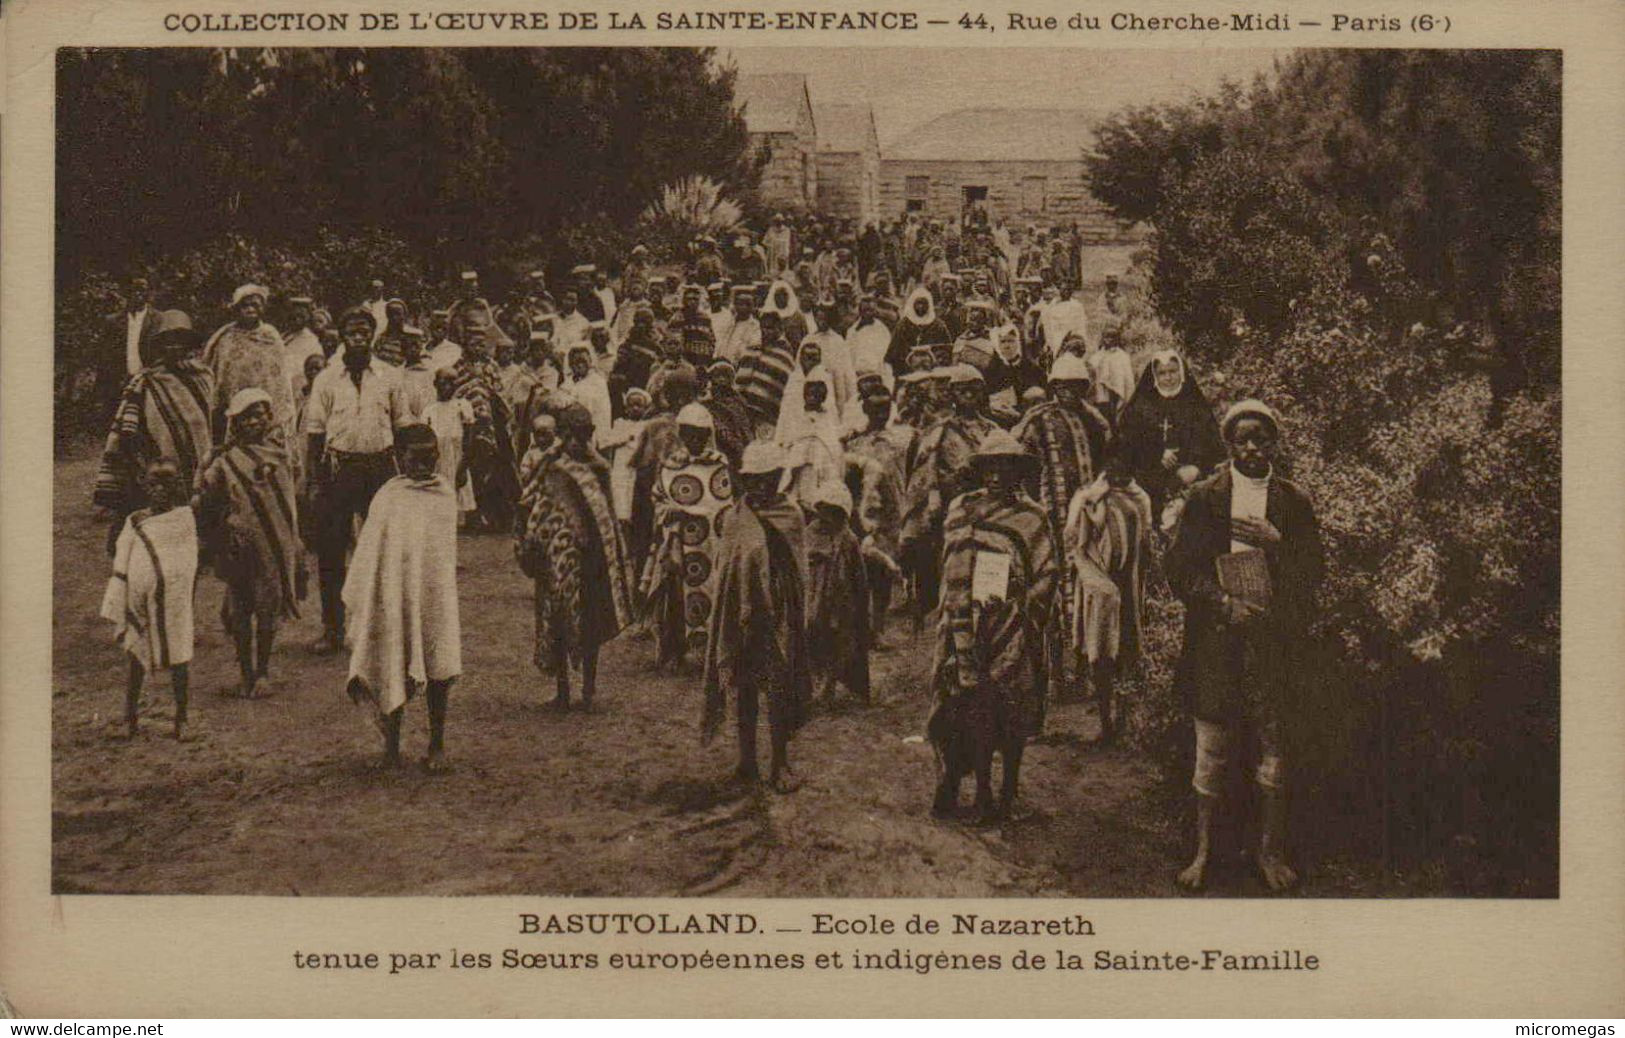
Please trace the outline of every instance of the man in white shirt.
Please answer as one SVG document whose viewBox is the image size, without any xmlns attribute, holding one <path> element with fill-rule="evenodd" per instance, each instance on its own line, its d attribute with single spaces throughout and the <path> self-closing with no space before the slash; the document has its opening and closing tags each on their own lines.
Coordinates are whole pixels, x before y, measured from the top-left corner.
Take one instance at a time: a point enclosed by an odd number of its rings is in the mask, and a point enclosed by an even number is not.
<svg viewBox="0 0 1625 1038">
<path fill-rule="evenodd" d="M 1313 687 L 1310 623 L 1324 569 L 1323 550 L 1313 507 L 1302 491 L 1272 470 L 1282 427 L 1274 411 L 1257 400 L 1244 400 L 1231 407 L 1219 426 L 1232 461 L 1193 489 L 1163 564 L 1171 587 L 1186 606 L 1185 642 L 1176 671 L 1194 719 L 1196 751 L 1192 785 L 1196 795 L 1197 853 L 1176 879 L 1181 886 L 1198 890 L 1207 882 L 1214 823 L 1232 787 L 1229 771 L 1247 755 L 1258 788 L 1259 842 L 1254 862 L 1265 884 L 1273 892 L 1291 887 L 1298 877 L 1287 861 L 1285 797 L 1290 761 L 1283 735 L 1299 730 L 1310 708 L 1301 691 Z"/>
<path fill-rule="evenodd" d="M 144 277 L 131 278 L 125 321 L 125 366 L 127 375 L 133 376 L 158 360 L 158 353 L 149 344 L 158 327 L 158 312 L 152 305 L 153 296 L 149 281 Z"/>
<path fill-rule="evenodd" d="M 1087 316 L 1084 304 L 1069 294 L 1064 294 L 1045 307 L 1039 317 L 1044 343 L 1053 356 L 1058 356 L 1068 336 L 1075 334 L 1087 344 Z"/>
<path fill-rule="evenodd" d="M 716 327 L 716 346 L 714 356 L 737 365 L 740 358 L 748 351 L 759 347 L 762 341 L 760 325 L 756 317 L 756 301 L 754 291 L 748 284 L 733 288 L 733 308 Z"/>
<path fill-rule="evenodd" d="M 302 429 L 307 439 L 309 508 L 315 525 L 314 547 L 317 554 L 324 634 L 311 648 L 320 653 L 336 652 L 343 643 L 343 608 L 341 596 L 356 518 L 364 520 L 375 492 L 396 473 L 393 451 L 395 430 L 413 421 L 398 369 L 372 358 L 371 343 L 376 327 L 371 311 L 357 306 L 341 316 L 338 327 L 344 340 L 342 365 L 329 365 L 314 379 Z"/>
<path fill-rule="evenodd" d="M 576 343 L 589 341 L 592 320 L 580 310 L 578 290 L 566 287 L 560 294 L 560 312 L 555 316 L 553 338 L 555 350 L 562 364 L 569 348 Z"/>
</svg>

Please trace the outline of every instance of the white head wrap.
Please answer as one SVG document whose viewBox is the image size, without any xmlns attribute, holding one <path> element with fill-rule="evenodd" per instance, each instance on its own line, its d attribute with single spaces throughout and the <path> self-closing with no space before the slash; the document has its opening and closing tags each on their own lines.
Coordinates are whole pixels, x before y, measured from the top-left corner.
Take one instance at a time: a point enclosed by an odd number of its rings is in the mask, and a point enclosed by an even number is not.
<svg viewBox="0 0 1625 1038">
<path fill-rule="evenodd" d="M 228 418 L 236 417 L 256 403 L 263 403 L 269 406 L 272 405 L 272 398 L 264 389 L 256 387 L 250 387 L 240 390 L 234 394 L 229 403 L 226 412 Z"/>
<path fill-rule="evenodd" d="M 235 309 L 243 300 L 251 296 L 258 296 L 263 304 L 269 297 L 269 290 L 260 285 L 250 283 L 242 285 L 235 289 L 232 296 L 231 305 Z"/>
</svg>

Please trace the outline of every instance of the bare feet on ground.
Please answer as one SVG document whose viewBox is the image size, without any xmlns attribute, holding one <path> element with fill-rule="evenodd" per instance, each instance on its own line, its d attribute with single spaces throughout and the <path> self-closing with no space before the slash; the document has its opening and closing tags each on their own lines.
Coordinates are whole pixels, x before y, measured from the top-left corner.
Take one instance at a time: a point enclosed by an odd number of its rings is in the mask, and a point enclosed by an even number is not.
<svg viewBox="0 0 1625 1038">
<path fill-rule="evenodd" d="M 1176 882 L 1181 888 L 1192 891 L 1199 891 L 1204 889 L 1208 864 L 1207 859 L 1199 857 L 1176 876 Z"/>
<path fill-rule="evenodd" d="M 1296 884 L 1298 877 L 1295 871 L 1277 856 L 1261 856 L 1258 861 L 1259 872 L 1267 887 L 1274 892 L 1280 892 L 1289 889 Z"/>
</svg>

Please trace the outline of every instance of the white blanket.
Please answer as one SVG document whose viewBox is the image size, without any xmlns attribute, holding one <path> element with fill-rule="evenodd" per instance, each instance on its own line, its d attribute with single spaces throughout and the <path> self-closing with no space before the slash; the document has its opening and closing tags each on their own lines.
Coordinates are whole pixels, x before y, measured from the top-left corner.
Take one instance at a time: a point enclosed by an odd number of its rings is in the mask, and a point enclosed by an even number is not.
<svg viewBox="0 0 1625 1038">
<path fill-rule="evenodd" d="M 100 615 L 114 624 L 116 640 L 122 649 L 136 657 L 148 672 L 190 662 L 193 652 L 193 594 L 198 562 L 198 547 L 194 514 L 190 507 L 181 506 L 140 520 L 127 519 L 116 543 L 113 571 L 100 606 Z"/>
<path fill-rule="evenodd" d="M 419 482 L 402 475 L 391 479 L 377 492 L 359 536 L 343 590 L 347 635 L 351 650 L 349 678 L 363 681 L 368 695 L 384 715 L 404 705 L 412 691 L 426 681 L 451 679 L 461 672 L 460 621 L 456 582 L 457 497 L 443 476 Z"/>
</svg>

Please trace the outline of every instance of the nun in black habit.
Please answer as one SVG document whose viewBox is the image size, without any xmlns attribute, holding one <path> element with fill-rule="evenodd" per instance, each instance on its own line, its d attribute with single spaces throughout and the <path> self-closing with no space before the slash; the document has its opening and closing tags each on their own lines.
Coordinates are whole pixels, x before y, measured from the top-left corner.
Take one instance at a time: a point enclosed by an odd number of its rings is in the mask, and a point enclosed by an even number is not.
<svg viewBox="0 0 1625 1038">
<path fill-rule="evenodd" d="M 1189 373 L 1183 358 L 1174 350 L 1165 350 L 1155 353 L 1143 371 L 1120 420 L 1120 431 L 1136 481 L 1150 494 L 1155 514 L 1160 516 L 1167 502 L 1194 482 L 1211 474 L 1226 455 L 1212 406 Z"/>
</svg>

